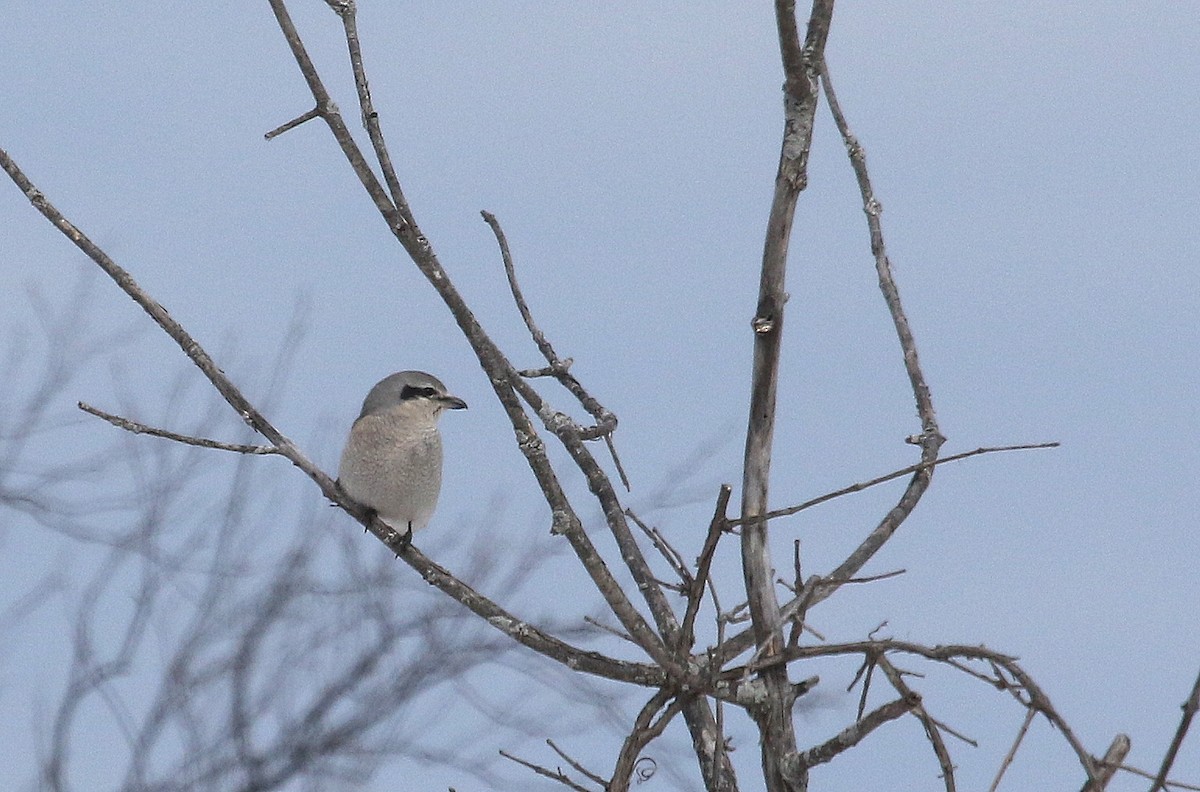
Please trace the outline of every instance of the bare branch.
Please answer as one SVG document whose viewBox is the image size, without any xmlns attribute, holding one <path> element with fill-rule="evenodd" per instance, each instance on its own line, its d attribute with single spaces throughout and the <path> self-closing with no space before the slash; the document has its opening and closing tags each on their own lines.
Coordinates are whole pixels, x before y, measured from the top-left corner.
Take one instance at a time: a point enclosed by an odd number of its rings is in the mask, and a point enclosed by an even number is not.
<svg viewBox="0 0 1200 792">
<path fill-rule="evenodd" d="M 726 517 L 728 504 L 733 489 L 725 483 L 719 490 L 713 516 L 700 554 L 697 561 L 697 573 L 690 581 L 691 589 L 687 594 L 688 599 L 685 613 L 680 630 L 680 650 L 684 652 L 690 651 L 695 642 L 694 631 L 695 620 L 704 595 L 705 587 L 711 585 L 710 576 L 711 565 L 719 539 L 726 529 L 728 522 Z"/>
<path fill-rule="evenodd" d="M 271 130 L 264 134 L 264 140 L 270 140 L 309 121 L 322 116 L 322 111 L 318 106 L 299 116 Z"/>
<path fill-rule="evenodd" d="M 920 696 L 914 693 L 911 699 L 906 697 L 899 698 L 880 707 L 863 717 L 831 739 L 820 745 L 804 751 L 800 754 L 800 760 L 805 767 L 811 767 L 828 762 L 844 751 L 855 746 L 869 734 L 883 724 L 899 718 L 920 704 Z"/>
<path fill-rule="evenodd" d="M 658 721 L 654 721 L 654 716 L 673 698 L 673 693 L 666 689 L 661 689 L 654 694 L 641 709 L 636 717 L 632 728 L 623 743 L 614 766 L 611 780 L 605 786 L 606 792 L 627 792 L 640 753 L 651 741 L 661 734 L 673 716 L 679 712 L 681 708 L 677 699 Z"/>
<path fill-rule="evenodd" d="M 560 769 L 553 770 L 518 757 L 500 749 L 499 754 L 504 757 L 531 770 L 538 775 L 558 782 L 577 792 L 595 792 L 590 789 L 575 782 Z"/>
<path fill-rule="evenodd" d="M 630 636 L 626 633 L 609 625 L 605 624 L 590 616 L 586 615 L 583 618 L 584 622 L 607 632 L 637 647 L 637 642 Z"/>
<path fill-rule="evenodd" d="M 546 739 L 546 744 L 574 769 L 599 785 L 604 785 L 605 781 L 602 777 L 588 770 L 577 761 L 568 755 L 554 743 L 552 739 Z"/>
<path fill-rule="evenodd" d="M 624 513 L 647 537 L 655 548 L 684 584 L 688 585 L 691 580 L 691 575 L 682 559 L 681 555 L 662 535 L 659 530 L 641 520 L 632 509 L 625 509 Z"/>
<path fill-rule="evenodd" d="M 106 412 L 84 402 L 77 402 L 78 409 L 98 417 L 115 426 L 135 434 L 145 434 L 159 437 L 194 446 L 251 455 L 261 455 L 282 454 L 277 447 L 242 444 L 236 444 L 185 435 L 154 427 Z"/>
<path fill-rule="evenodd" d="M 1154 780 L 1157 774 L 1136 767 L 1125 764 L 1120 764 L 1114 768 L 1149 780 Z M 1200 792 L 1200 785 L 1186 783 L 1175 780 L 1168 780 L 1164 786 L 1168 789 L 1188 790 L 1190 792 Z M 1090 790 L 1087 786 L 1084 790 Z"/>
<path fill-rule="evenodd" d="M 874 670 L 877 666 L 876 655 L 868 653 L 864 655 L 863 663 L 857 671 L 847 689 L 847 693 L 852 689 L 861 678 L 862 684 L 856 716 L 856 719 L 861 719 L 865 713 Z"/>
<path fill-rule="evenodd" d="M 899 670 L 881 653 L 877 658 L 878 666 L 882 669 L 894 688 L 905 698 L 916 696 L 917 703 L 910 710 L 920 721 L 941 767 L 946 792 L 955 792 L 954 767 L 947 748 L 941 737 L 939 724 L 931 718 L 920 702 L 920 697 L 908 687 Z"/>
<path fill-rule="evenodd" d="M 867 489 L 907 475 L 979 455 L 1012 451 L 1058 448 L 1062 443 L 1056 442 L 1037 443 L 989 447 L 983 447 L 927 462 L 918 463 L 872 479 L 852 484 L 838 490 L 832 491 L 789 507 L 773 510 L 757 518 L 759 520 L 769 520 L 795 514 L 831 500 Z M 730 521 L 731 526 L 741 525 L 744 520 L 739 519 Z"/>
<path fill-rule="evenodd" d="M 1200 706 L 1200 675 L 1198 675 L 1188 698 L 1181 706 L 1183 713 L 1181 720 L 1163 760 L 1162 765 L 1149 792 L 1157 792 L 1165 787 L 1167 777 L 1176 757 L 1180 747 Z"/>
<path fill-rule="evenodd" d="M 345 0 L 331 6 L 342 20 L 351 66 L 358 95 L 362 122 L 367 132 L 385 180 L 393 203 L 401 217 L 412 227 L 416 224 L 396 174 L 382 134 L 378 116 L 373 107 L 363 61 L 356 21 L 356 6 L 353 0 Z"/>
<path fill-rule="evenodd" d="M 499 246 L 507 281 L 516 306 L 531 337 L 548 364 L 547 372 L 561 383 L 579 402 L 596 421 L 596 426 L 579 430 L 583 439 L 611 435 L 617 425 L 617 418 L 595 399 L 569 371 L 569 363 L 562 360 L 535 321 L 516 278 L 515 267 L 506 236 L 497 218 L 491 212 L 481 211 L 481 215 L 492 230 Z M 623 472 L 621 472 L 622 481 L 629 487 Z M 613 450 L 614 462 L 618 458 Z M 616 462 L 619 471 L 620 463 Z"/>
<path fill-rule="evenodd" d="M 1022 724 L 1016 736 L 1010 749 L 1004 758 L 990 787 L 988 792 L 996 792 L 1005 773 L 1012 762 L 1037 713 L 1035 709 L 1028 709 Z"/>
<path fill-rule="evenodd" d="M 833 117 L 846 145 L 862 196 L 880 288 L 894 324 L 922 426 L 922 432 L 918 439 L 922 452 L 922 463 L 929 463 L 936 459 L 940 448 L 945 439 L 940 432 L 928 385 L 921 369 L 915 342 L 902 306 L 886 252 L 879 215 L 881 208 L 871 186 L 862 149 L 851 133 L 834 94 L 822 51 L 815 54 L 822 83 Z M 931 481 L 933 468 L 926 468 L 916 472 L 902 496 L 874 530 L 846 560 L 828 576 L 832 581 L 853 577 L 902 524 L 915 507 Z M 835 591 L 829 588 L 822 599 Z"/>
<path fill-rule="evenodd" d="M 750 407 L 744 456 L 741 519 L 758 518 L 769 510 L 768 494 L 786 291 L 786 269 L 797 200 L 807 181 L 807 167 L 818 97 L 818 73 L 833 11 L 833 0 L 814 0 L 802 49 L 794 0 L 775 0 L 775 15 L 784 74 L 784 129 L 772 203 L 769 212 L 762 258 L 758 303 L 751 324 L 754 336 Z M 785 665 L 768 670 L 761 676 L 767 690 L 765 706 L 753 713 L 761 734 L 761 751 L 767 792 L 788 792 L 807 788 L 807 771 L 797 760 L 795 735 L 791 717 L 792 692 Z M 755 640 L 760 650 L 770 654 L 784 648 L 780 608 L 774 589 L 767 526 L 762 522 L 744 525 L 741 537 L 742 563 Z"/>
<path fill-rule="evenodd" d="M 604 440 L 618 474 L 620 481 L 627 492 L 631 492 L 631 484 L 617 451 L 615 445 L 611 432 L 604 434 Z"/>
<path fill-rule="evenodd" d="M 398 556 L 420 573 L 426 581 L 445 592 L 483 618 L 491 625 L 523 644 L 574 669 L 628 682 L 658 686 L 665 682 L 665 673 L 655 666 L 616 660 L 595 652 L 581 650 L 542 632 L 531 625 L 511 615 L 487 598 L 481 595 L 424 555 L 416 547 L 398 548 Z M 391 542 L 398 545 L 400 537 L 396 535 Z M 372 530 L 380 522 L 372 519 Z M 396 533 L 384 524 L 384 529 Z"/>
</svg>

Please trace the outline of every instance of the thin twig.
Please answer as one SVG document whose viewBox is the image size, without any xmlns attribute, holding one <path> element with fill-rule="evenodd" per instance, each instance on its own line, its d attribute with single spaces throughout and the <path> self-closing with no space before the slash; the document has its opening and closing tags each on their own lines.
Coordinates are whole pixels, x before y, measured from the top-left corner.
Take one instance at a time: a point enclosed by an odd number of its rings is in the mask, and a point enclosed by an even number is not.
<svg viewBox="0 0 1200 792">
<path fill-rule="evenodd" d="M 1155 780 L 1156 774 L 1146 770 L 1125 764 L 1119 764 L 1116 769 L 1135 775 L 1142 777 L 1148 780 Z M 1195 785 L 1173 780 L 1168 780 L 1165 785 L 1167 789 L 1173 789 L 1186 790 L 1189 792 L 1200 792 L 1200 785 Z M 1091 792 L 1092 787 L 1085 786 L 1085 792 Z"/>
<path fill-rule="evenodd" d="M 789 584 L 780 579 L 781 584 L 789 587 L 793 594 L 802 594 L 804 583 L 802 562 L 801 539 L 794 539 L 793 544 L 793 583 Z M 793 619 L 791 628 L 787 643 L 789 647 L 798 645 L 801 636 L 804 630 L 804 621 L 803 616 L 798 619 Z"/>
<path fill-rule="evenodd" d="M 983 447 L 942 458 L 915 464 L 872 479 L 856 483 L 824 494 L 792 506 L 773 510 L 757 518 L 759 520 L 769 520 L 795 514 L 831 500 L 867 489 L 910 474 L 984 454 L 1023 450 L 1047 449 L 1060 447 L 1060 442 L 1044 442 L 990 447 Z M 729 521 L 732 526 L 742 525 L 745 520 L 738 519 Z"/>
<path fill-rule="evenodd" d="M 117 427 L 135 434 L 145 434 L 175 441 L 188 445 L 251 455 L 279 455 L 283 453 L 278 448 L 271 446 L 227 443 L 210 439 L 185 435 L 154 427 L 103 411 L 82 401 L 77 403 L 79 409 L 100 418 Z"/>
<path fill-rule="evenodd" d="M 520 758 L 503 750 L 499 750 L 500 755 L 535 772 L 536 774 L 558 782 L 578 792 L 594 792 L 594 791 L 577 783 L 559 769 L 554 770 Z"/>
<path fill-rule="evenodd" d="M 370 140 L 394 206 L 407 225 L 415 227 L 416 223 L 393 166 L 380 126 L 378 113 L 374 109 L 369 90 L 356 23 L 356 6 L 353 0 L 343 0 L 331 6 L 342 20 L 349 57 L 359 100 L 361 119 Z"/>
<path fill-rule="evenodd" d="M 833 582 L 815 575 L 803 586 L 797 589 L 789 582 L 781 578 L 776 581 L 790 590 L 802 595 L 805 588 L 811 586 L 820 587 L 824 585 L 836 585 L 872 583 L 906 574 L 907 569 L 900 569 L 874 575 L 856 577 L 841 581 Z"/>
<path fill-rule="evenodd" d="M 928 713 L 920 703 L 919 694 L 916 705 L 909 710 L 920 721 L 941 768 L 946 792 L 955 792 L 954 766 L 948 750 L 940 733 L 940 726 Z M 877 658 L 878 664 L 894 688 L 905 698 L 916 695 L 907 685 L 898 669 L 887 659 L 886 655 L 880 654 Z"/>
<path fill-rule="evenodd" d="M 553 347 L 534 319 L 516 277 L 514 263 L 506 236 L 496 216 L 483 209 L 481 216 L 491 229 L 496 239 L 500 250 L 503 266 L 510 291 L 520 315 L 535 344 L 549 365 L 549 371 L 556 375 L 566 373 L 567 368 L 561 365 L 561 361 Z"/>
<path fill-rule="evenodd" d="M 856 720 L 864 717 L 872 678 L 874 670 L 877 666 L 876 657 L 873 653 L 864 657 L 863 663 L 847 688 L 848 693 L 861 678 L 862 686 L 856 716 Z"/>
<path fill-rule="evenodd" d="M 605 624 L 590 616 L 586 615 L 582 618 L 584 622 L 610 633 L 619 638 L 636 646 L 637 642 L 627 633 L 611 626 Z"/>
<path fill-rule="evenodd" d="M 1198 674 L 1188 698 L 1181 706 L 1183 712 L 1181 721 L 1174 735 L 1152 786 L 1149 792 L 1157 792 L 1165 786 L 1167 776 L 1175 760 L 1180 747 L 1200 706 L 1200 674 Z"/>
<path fill-rule="evenodd" d="M 672 568 L 685 586 L 691 585 L 691 577 L 682 556 L 662 535 L 660 531 L 641 520 L 632 509 L 626 508 L 623 513 L 650 539 L 651 543 Z"/>
<path fill-rule="evenodd" d="M 631 492 L 631 483 L 618 455 L 611 432 L 604 435 L 605 442 L 621 482 L 627 492 Z"/>
<path fill-rule="evenodd" d="M 710 583 L 711 566 L 720 537 L 726 529 L 727 522 L 726 515 L 732 489 L 728 484 L 723 484 L 719 490 L 713 514 L 702 550 L 698 558 L 696 575 L 692 579 L 684 617 L 681 624 L 679 648 L 684 652 L 690 651 L 695 642 L 694 627 L 705 589 Z"/>
<path fill-rule="evenodd" d="M 975 748 L 979 747 L 978 741 L 965 735 L 947 724 L 945 722 L 931 716 L 931 720 L 939 729 L 966 744 Z"/>
<path fill-rule="evenodd" d="M 319 106 L 314 108 L 299 116 L 279 126 L 264 134 L 264 140 L 270 140 L 286 132 L 322 115 L 322 110 Z"/>
<path fill-rule="evenodd" d="M 574 769 L 602 787 L 607 783 L 604 778 L 588 770 L 576 760 L 571 757 L 555 744 L 552 739 L 546 739 L 546 743 L 550 747 L 565 761 Z"/>
<path fill-rule="evenodd" d="M 1008 752 L 1004 758 L 991 785 L 990 784 L 988 792 L 996 792 L 1005 773 L 1012 763 L 1021 744 L 1037 714 L 1036 710 L 1028 709 L 1022 724 Z"/>
<path fill-rule="evenodd" d="M 565 365 L 534 319 L 516 277 L 515 266 L 505 233 L 495 215 L 486 211 L 481 211 L 481 215 L 492 230 L 500 250 L 506 277 L 512 296 L 525 325 L 539 351 L 549 364 L 546 370 L 570 392 L 596 421 L 596 426 L 588 428 L 580 428 L 580 434 L 585 440 L 603 436 L 610 436 L 617 426 L 617 417 L 596 400 L 569 371 L 569 365 Z M 614 450 L 610 443 L 610 450 L 627 489 L 628 484 Z"/>
<path fill-rule="evenodd" d="M 881 207 L 872 188 L 862 148 L 851 132 L 834 93 L 823 51 L 815 53 L 821 83 L 836 125 L 845 142 L 862 197 L 879 286 L 894 326 L 922 428 L 921 434 L 915 440 L 921 447 L 921 463 L 932 463 L 946 439 L 940 432 L 929 386 L 921 368 L 915 340 L 904 311 L 886 251 L 880 219 Z M 934 467 L 927 467 L 916 472 L 893 508 L 889 510 L 876 527 L 845 560 L 828 577 L 834 581 L 852 578 L 888 540 L 913 511 L 931 482 Z M 818 600 L 833 595 L 835 588 L 823 591 Z"/>
</svg>

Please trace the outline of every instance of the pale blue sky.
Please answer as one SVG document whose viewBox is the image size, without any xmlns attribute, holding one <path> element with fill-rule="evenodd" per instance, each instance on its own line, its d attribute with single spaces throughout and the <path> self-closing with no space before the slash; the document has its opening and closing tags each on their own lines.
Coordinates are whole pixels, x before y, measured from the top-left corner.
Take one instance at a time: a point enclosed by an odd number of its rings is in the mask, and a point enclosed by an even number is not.
<svg viewBox="0 0 1200 792">
<path fill-rule="evenodd" d="M 951 453 L 1001 443 L 1062 440 L 1062 449 L 979 459 L 941 469 L 920 508 L 866 571 L 909 570 L 903 578 L 850 590 L 812 615 L 829 638 L 858 639 L 885 618 L 893 635 L 929 643 L 980 643 L 1019 655 L 1095 753 L 1120 730 L 1133 736 L 1132 764 L 1159 760 L 1200 663 L 1198 496 L 1200 417 L 1200 202 L 1196 197 L 1200 19 L 1191 3 L 853 3 L 837 7 L 827 57 L 846 114 L 868 153 L 889 248 Z M 583 4 L 361 2 L 360 23 L 374 97 L 415 213 L 453 279 L 519 366 L 538 363 L 504 290 L 501 266 L 479 209 L 495 212 L 508 233 L 527 297 L 545 330 L 622 423 L 617 439 L 635 485 L 630 501 L 687 549 L 699 541 L 718 483 L 738 481 L 759 253 L 780 135 L 780 72 L 769 3 L 647 3 L 602 10 Z M 473 409 L 446 421 L 447 481 L 427 542 L 452 569 L 478 541 L 505 553 L 504 531 L 523 530 L 551 544 L 534 486 L 478 365 L 434 294 L 387 234 L 324 127 L 313 122 L 267 144 L 261 134 L 309 108 L 311 100 L 265 3 L 78 4 L 5 2 L 0 37 L 0 142 L 45 192 L 213 351 L 235 345 L 226 369 L 237 381 L 275 350 L 299 297 L 307 298 L 310 331 L 300 350 L 299 370 L 271 419 L 331 470 L 340 435 L 372 382 L 399 368 L 435 371 Z M 823 107 L 793 241 L 773 501 L 781 506 L 915 461 L 903 438 L 919 429 L 875 278 L 855 185 Z M 26 284 L 50 293 L 75 281 L 81 258 L 6 181 L 0 188 L 0 306 L 5 332 L 32 319 Z M 915 722 L 889 726 L 860 754 L 814 774 L 814 790 L 866 789 L 899 773 L 921 789 L 937 788 L 936 766 Z M 84 373 L 61 413 L 77 399 L 114 407 L 123 392 L 157 416 L 180 353 L 151 332 L 115 360 Z M 952 745 L 967 789 L 985 786 L 1022 718 L 1002 697 L 984 694 L 963 713 L 960 685 L 924 687 L 931 712 L 985 743 L 979 751 Z M 883 488 L 777 524 L 781 569 L 792 537 L 803 537 L 809 572 L 829 570 L 879 517 L 897 491 Z M 336 18 L 314 0 L 291 9 L 349 120 L 356 116 Z M 1061 741 L 1040 723 L 1010 789 L 1082 785 Z M 17 524 L 4 531 L 4 555 L 34 570 L 62 560 L 35 527 Z M 845 672 L 827 671 L 827 704 L 799 721 L 817 743 L 846 722 Z M 0 740 L 20 746 L 34 715 L 12 686 L 0 692 Z M 110 284 L 96 279 L 98 313 L 106 326 L 146 325 L 145 317 Z M 2 678 L 53 700 L 54 685 L 12 665 L 55 661 L 52 653 L 0 657 Z M 1177 776 L 1200 781 L 1200 744 L 1194 736 L 1180 755 Z M 501 490 L 512 500 L 503 524 L 480 530 L 487 504 Z M 452 772 L 423 768 L 425 788 L 475 788 Z M 658 494 L 699 446 L 714 448 L 667 496 Z M 616 746 L 577 739 L 576 748 L 604 767 Z M 84 444 L 114 431 L 74 416 Z M 20 595 L 23 581 L 5 574 L 0 606 Z M 63 614 L 48 609 L 33 630 L 52 635 Z M 756 764 L 757 746 L 743 738 L 739 761 Z M 266 461 L 281 479 L 300 479 L 291 467 Z"/>
</svg>

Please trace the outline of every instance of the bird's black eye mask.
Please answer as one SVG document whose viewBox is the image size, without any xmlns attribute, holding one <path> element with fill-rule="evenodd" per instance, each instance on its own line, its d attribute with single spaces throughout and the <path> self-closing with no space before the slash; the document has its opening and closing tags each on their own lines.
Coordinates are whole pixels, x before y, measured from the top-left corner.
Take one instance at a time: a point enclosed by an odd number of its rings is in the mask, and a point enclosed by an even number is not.
<svg viewBox="0 0 1200 792">
<path fill-rule="evenodd" d="M 410 400 L 421 397 L 428 398 L 432 398 L 437 395 L 436 389 L 429 386 L 421 387 L 406 385 L 402 389 L 400 394 L 401 400 Z"/>
</svg>

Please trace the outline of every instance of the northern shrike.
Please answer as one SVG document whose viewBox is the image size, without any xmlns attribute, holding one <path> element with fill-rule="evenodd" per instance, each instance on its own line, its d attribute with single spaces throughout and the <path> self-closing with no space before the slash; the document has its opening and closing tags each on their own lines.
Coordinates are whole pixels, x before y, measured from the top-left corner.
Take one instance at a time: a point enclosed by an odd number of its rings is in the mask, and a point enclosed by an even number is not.
<svg viewBox="0 0 1200 792">
<path fill-rule="evenodd" d="M 411 539 L 412 532 L 426 526 L 434 510 L 441 487 L 442 445 L 437 425 L 438 419 L 444 409 L 464 409 L 468 406 L 463 400 L 448 393 L 442 382 L 431 375 L 420 371 L 403 371 L 391 375 L 377 383 L 368 394 L 352 427 L 339 464 L 338 484 L 350 497 L 374 511 L 381 520 Z"/>
</svg>

